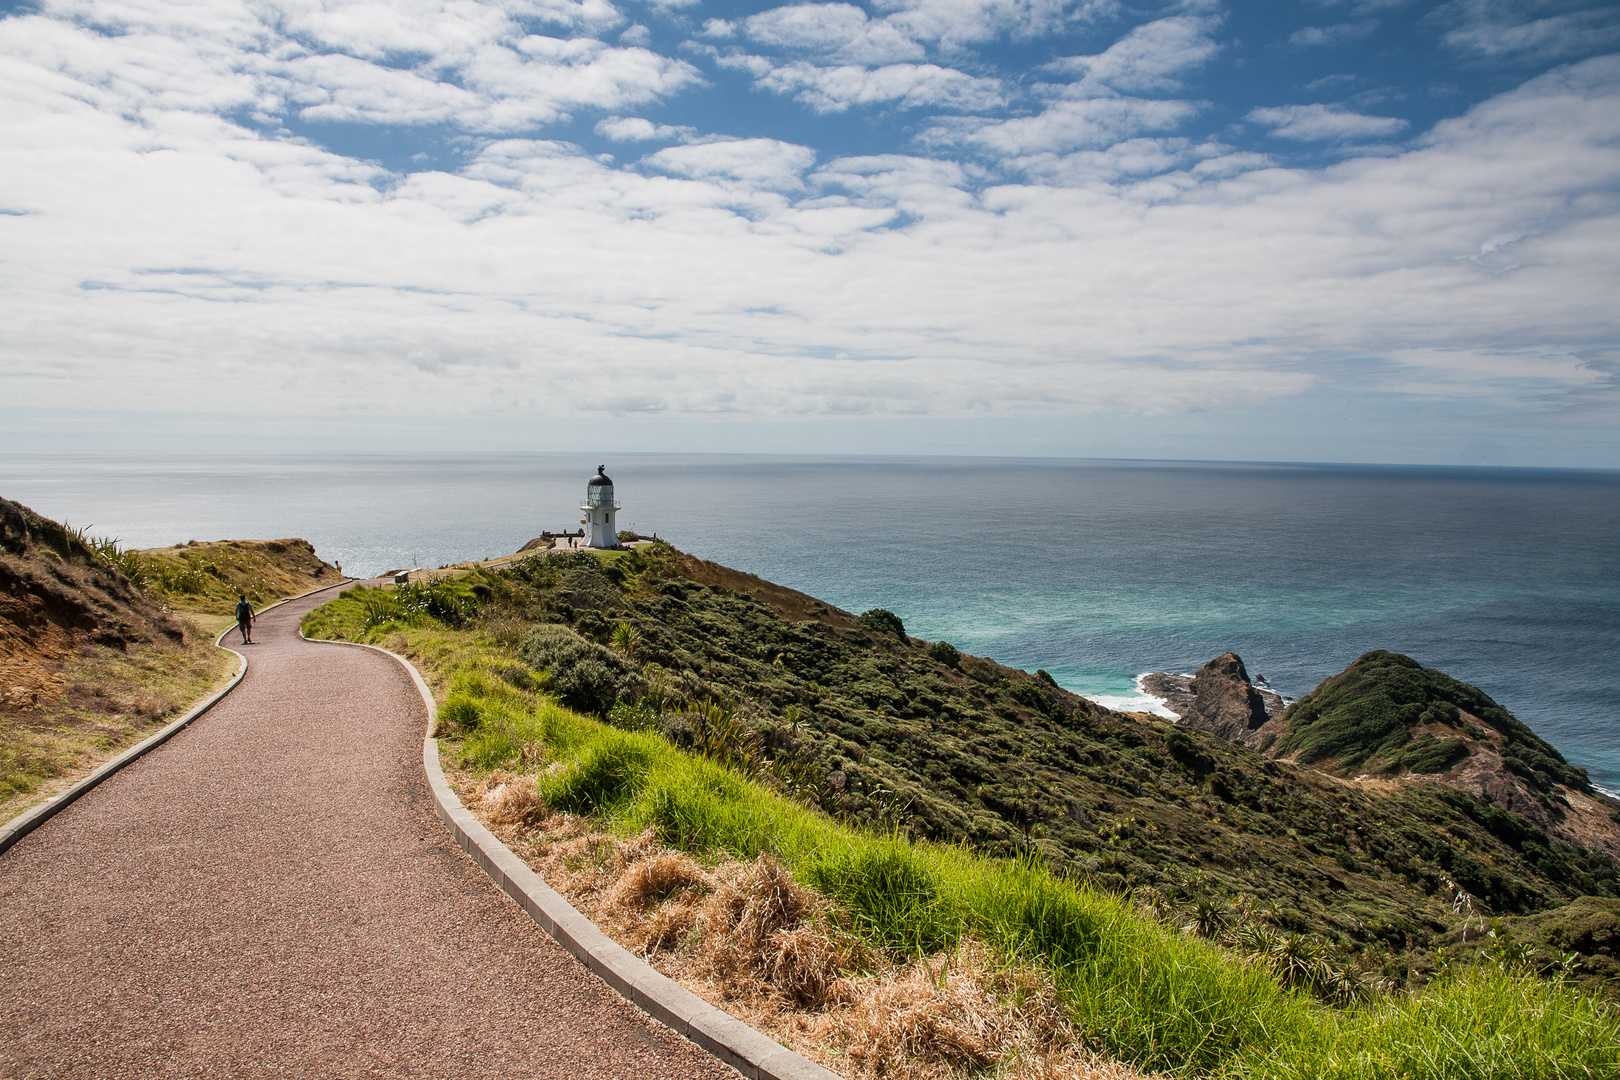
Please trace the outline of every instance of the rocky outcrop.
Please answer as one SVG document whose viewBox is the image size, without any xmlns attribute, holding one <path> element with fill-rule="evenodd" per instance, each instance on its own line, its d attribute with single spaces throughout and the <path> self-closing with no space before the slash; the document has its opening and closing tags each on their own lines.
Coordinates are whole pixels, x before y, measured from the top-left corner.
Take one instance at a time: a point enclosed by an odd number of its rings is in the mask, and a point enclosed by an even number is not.
<svg viewBox="0 0 1620 1080">
<path fill-rule="evenodd" d="M 1280 695 L 1253 685 L 1242 661 L 1235 653 L 1227 652 L 1206 664 L 1192 676 L 1155 673 L 1144 677 L 1141 684 L 1146 692 L 1161 699 L 1168 710 L 1176 714 L 1182 724 L 1212 733 L 1224 738 L 1257 747 L 1275 737 L 1275 730 L 1266 726 L 1286 708 L 1286 702 Z"/>
<path fill-rule="evenodd" d="M 1263 726 L 1269 718 L 1262 698 L 1251 682 L 1241 659 L 1235 653 L 1227 652 L 1207 663 L 1195 673 L 1189 688 L 1193 697 L 1192 707 L 1182 718 L 1182 723 L 1234 741 L 1247 741 L 1249 734 Z"/>
<path fill-rule="evenodd" d="M 1179 719 L 1192 709 L 1194 700 L 1191 688 L 1192 676 L 1167 673 L 1153 673 L 1141 677 L 1141 685 L 1144 692 L 1160 700 L 1161 704 Z"/>
</svg>

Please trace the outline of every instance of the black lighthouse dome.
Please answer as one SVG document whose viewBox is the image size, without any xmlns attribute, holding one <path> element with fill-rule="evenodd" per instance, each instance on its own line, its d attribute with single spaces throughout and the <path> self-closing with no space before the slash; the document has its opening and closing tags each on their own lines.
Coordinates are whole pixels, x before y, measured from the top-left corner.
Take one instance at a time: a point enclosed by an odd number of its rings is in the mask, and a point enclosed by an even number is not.
<svg viewBox="0 0 1620 1080">
<path fill-rule="evenodd" d="M 605 474 L 605 466 L 599 466 L 597 474 L 588 481 L 583 509 L 604 508 L 617 509 L 612 479 Z"/>
</svg>

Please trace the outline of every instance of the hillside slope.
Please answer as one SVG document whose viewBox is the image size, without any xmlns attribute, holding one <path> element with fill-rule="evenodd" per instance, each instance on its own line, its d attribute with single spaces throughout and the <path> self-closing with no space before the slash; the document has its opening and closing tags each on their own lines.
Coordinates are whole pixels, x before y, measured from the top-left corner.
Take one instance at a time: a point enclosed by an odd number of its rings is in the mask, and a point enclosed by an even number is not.
<svg viewBox="0 0 1620 1080">
<path fill-rule="evenodd" d="M 730 708 L 824 809 L 847 818 L 932 839 L 963 842 L 989 854 L 1037 856 L 1059 872 L 1180 910 L 1247 908 L 1283 929 L 1314 932 L 1344 948 L 1370 950 L 1398 978 L 1424 949 L 1449 941 L 1459 928 L 1459 894 L 1469 894 L 1478 914 L 1530 913 L 1586 895 L 1620 897 L 1620 868 L 1610 856 L 1551 838 L 1533 823 L 1469 793 L 1431 785 L 1357 784 L 1296 764 L 1276 761 L 1209 733 L 1117 713 L 1058 688 L 1050 680 L 906 636 L 898 618 L 877 611 L 859 619 L 799 595 L 778 596 L 729 571 L 661 546 L 616 555 L 564 554 L 530 559 L 500 573 L 478 572 L 399 597 L 409 609 L 500 621 L 518 635 L 535 621 L 566 626 L 595 645 L 561 633 L 529 656 L 570 704 L 606 714 L 666 702 L 716 701 Z M 700 737 L 671 713 L 664 732 L 678 743 Z M 607 646 L 616 641 L 635 656 L 633 664 Z"/>
<path fill-rule="evenodd" d="M 41 694 L 60 684 L 55 667 L 86 645 L 124 649 L 132 645 L 161 643 L 178 646 L 186 640 L 186 628 L 140 590 L 130 579 L 96 555 L 80 536 L 14 502 L 0 498 L 0 689 L 0 703 L 10 710 L 34 705 Z"/>
<path fill-rule="evenodd" d="M 321 562 L 304 540 L 181 545 L 152 552 L 128 552 L 107 541 L 96 541 L 13 502 L 0 499 L 0 821 L 43 798 L 184 710 L 234 670 L 236 659 L 211 646 L 213 634 L 228 617 L 241 591 L 260 605 L 342 579 L 336 569 Z"/>
<path fill-rule="evenodd" d="M 343 580 L 340 570 L 320 559 L 309 541 L 295 538 L 264 541 L 191 541 L 170 547 L 141 550 L 130 553 L 138 563 L 143 585 L 173 608 L 205 614 L 231 616 L 239 596 L 244 596 L 257 607 Z"/>
</svg>

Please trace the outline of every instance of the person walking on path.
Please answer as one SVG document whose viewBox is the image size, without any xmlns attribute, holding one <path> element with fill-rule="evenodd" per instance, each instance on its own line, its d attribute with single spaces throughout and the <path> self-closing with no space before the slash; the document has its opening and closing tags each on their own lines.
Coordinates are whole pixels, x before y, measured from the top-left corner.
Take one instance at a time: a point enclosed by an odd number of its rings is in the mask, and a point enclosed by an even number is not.
<svg viewBox="0 0 1620 1080">
<path fill-rule="evenodd" d="M 236 617 L 242 636 L 243 645 L 251 644 L 250 635 L 250 629 L 256 618 L 252 605 L 247 601 L 244 594 L 239 594 L 239 602 L 236 607 Z"/>
</svg>

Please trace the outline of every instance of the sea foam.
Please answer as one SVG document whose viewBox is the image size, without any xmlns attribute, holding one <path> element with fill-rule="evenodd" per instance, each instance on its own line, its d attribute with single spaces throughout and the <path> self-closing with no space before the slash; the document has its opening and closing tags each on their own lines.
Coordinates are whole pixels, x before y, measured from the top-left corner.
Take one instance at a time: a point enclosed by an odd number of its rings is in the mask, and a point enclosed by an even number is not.
<svg viewBox="0 0 1620 1080">
<path fill-rule="evenodd" d="M 1166 707 L 1163 699 L 1148 693 L 1143 686 L 1143 681 L 1149 673 L 1141 673 L 1134 678 L 1136 694 L 1091 694 L 1084 691 L 1078 691 L 1082 695 L 1109 709 L 1122 712 L 1143 712 L 1174 720 L 1178 719 L 1177 715 Z"/>
</svg>

